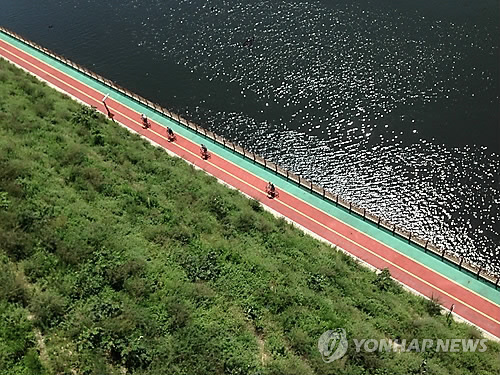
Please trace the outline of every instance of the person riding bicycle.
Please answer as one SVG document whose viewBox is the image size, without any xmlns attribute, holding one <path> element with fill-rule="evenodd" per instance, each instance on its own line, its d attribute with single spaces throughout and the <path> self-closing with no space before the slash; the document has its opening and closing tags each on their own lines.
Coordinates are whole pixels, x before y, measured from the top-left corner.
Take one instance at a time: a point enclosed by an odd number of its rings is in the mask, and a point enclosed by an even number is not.
<svg viewBox="0 0 500 375">
<path fill-rule="evenodd" d="M 273 183 L 272 182 L 268 182 L 267 189 L 266 189 L 269 195 L 274 196 L 276 193 L 276 189 Z"/>
<path fill-rule="evenodd" d="M 202 157 L 206 159 L 209 156 L 207 147 L 203 144 L 200 145 L 200 150 Z"/>
<path fill-rule="evenodd" d="M 170 127 L 167 127 L 167 139 L 168 137 L 169 141 L 173 141 L 175 139 L 175 135 L 173 131 Z"/>
<path fill-rule="evenodd" d="M 149 124 L 147 116 L 145 114 L 141 114 L 141 118 L 144 128 L 148 128 L 149 126 Z"/>
</svg>

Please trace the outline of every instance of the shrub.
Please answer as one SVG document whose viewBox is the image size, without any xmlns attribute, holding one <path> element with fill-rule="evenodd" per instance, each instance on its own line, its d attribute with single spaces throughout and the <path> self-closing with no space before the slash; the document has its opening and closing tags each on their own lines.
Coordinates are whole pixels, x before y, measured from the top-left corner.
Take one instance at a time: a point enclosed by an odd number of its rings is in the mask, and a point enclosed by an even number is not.
<svg viewBox="0 0 500 375">
<path fill-rule="evenodd" d="M 36 86 L 30 83 L 29 81 L 25 80 L 21 80 L 18 84 L 18 86 L 26 96 L 31 97 L 33 96 L 36 89 Z"/>
<path fill-rule="evenodd" d="M 83 146 L 78 144 L 72 143 L 67 146 L 63 151 L 61 161 L 62 166 L 72 165 L 77 166 L 82 165 L 82 164 L 87 161 L 87 157 L 86 148 Z"/>
<path fill-rule="evenodd" d="M 24 363 L 30 375 L 42 375 L 46 373 L 44 368 L 40 360 L 39 354 L 35 348 L 30 348 L 26 353 L 24 357 Z"/>
<path fill-rule="evenodd" d="M 263 207 L 260 201 L 256 199 L 250 199 L 249 203 L 251 208 L 256 212 L 261 212 L 263 211 Z"/>
<path fill-rule="evenodd" d="M 0 374 L 12 374 L 15 369 L 19 368 L 22 363 L 23 357 L 27 356 L 36 357 L 36 353 L 32 350 L 35 342 L 32 324 L 27 318 L 27 311 L 21 308 L 11 305 L 0 299 Z M 28 374 L 38 374 L 35 372 L 25 372 Z"/>
<path fill-rule="evenodd" d="M 220 265 L 218 263 L 217 254 L 213 251 L 209 251 L 205 253 L 199 251 L 197 252 L 188 254 L 183 262 L 183 266 L 189 279 L 194 282 L 197 281 L 203 281 L 214 280 L 219 276 L 221 269 Z"/>
<path fill-rule="evenodd" d="M 72 121 L 74 124 L 83 126 L 88 129 L 92 129 L 93 127 L 97 126 L 97 121 L 99 117 L 97 111 L 93 108 L 85 106 L 80 106 L 78 110 L 73 114 Z"/>
<path fill-rule="evenodd" d="M 30 236 L 25 232 L 19 229 L 15 228 L 4 228 L 0 227 L 0 243 L 3 249 L 8 256 L 16 260 L 20 260 L 26 258 L 29 254 L 31 250 Z M 0 223 L 1 224 L 8 225 L 10 226 L 15 220 L 9 216 L 10 223 Z"/>
<path fill-rule="evenodd" d="M 0 209 L 8 209 L 10 204 L 10 200 L 8 197 L 8 193 L 3 191 L 0 191 Z"/>
<path fill-rule="evenodd" d="M 172 332 L 181 329 L 187 325 L 190 319 L 190 312 L 188 308 L 184 302 L 175 300 L 171 300 L 167 302 L 165 307 L 169 315 L 169 327 Z"/>
<path fill-rule="evenodd" d="M 19 178 L 26 174 L 27 168 L 26 164 L 21 160 L 18 159 L 7 150 L 0 150 L 6 154 L 10 159 L 0 163 L 0 182 L 3 186 L 3 184 L 8 181 L 15 181 Z"/>
<path fill-rule="evenodd" d="M 39 250 L 26 260 L 24 264 L 24 271 L 26 275 L 31 282 L 35 282 L 40 279 L 45 277 L 50 274 L 53 270 L 57 268 L 58 262 L 58 258 L 52 254 L 49 253 L 42 250 Z"/>
<path fill-rule="evenodd" d="M 65 297 L 52 290 L 45 291 L 38 291 L 34 293 L 30 303 L 30 309 L 34 314 L 38 325 L 43 328 L 48 328 L 58 323 L 65 312 L 68 301 Z"/>
<path fill-rule="evenodd" d="M 105 143 L 105 137 L 102 133 L 98 128 L 92 130 L 93 142 L 93 144 L 99 146 L 103 146 Z"/>
<path fill-rule="evenodd" d="M 43 97 L 43 94 L 33 105 L 33 109 L 37 117 L 44 118 L 48 116 L 54 109 L 54 101 L 49 97 Z"/>
<path fill-rule="evenodd" d="M 438 299 L 432 295 L 430 299 L 425 299 L 424 303 L 427 313 L 431 316 L 440 316 L 441 314 L 441 306 Z"/>
<path fill-rule="evenodd" d="M 223 196 L 218 193 L 209 195 L 205 205 L 209 211 L 213 213 L 219 221 L 227 217 L 228 214 L 234 209 L 234 205 L 230 204 Z"/>
<path fill-rule="evenodd" d="M 114 289 L 118 291 L 122 289 L 126 280 L 132 277 L 137 276 L 141 276 L 145 269 L 146 265 L 145 260 L 138 258 L 128 260 L 124 263 L 115 265 L 116 266 L 111 267 L 106 270 L 108 280 L 110 284 Z"/>
<path fill-rule="evenodd" d="M 235 228 L 240 232 L 244 233 L 248 233 L 252 231 L 255 227 L 256 223 L 256 218 L 253 212 L 249 211 L 240 211 L 236 216 L 234 223 Z"/>
<path fill-rule="evenodd" d="M 130 277 L 125 281 L 124 285 L 124 289 L 132 296 L 139 300 L 147 297 L 149 293 L 149 287 L 147 279 L 139 277 Z"/>
<path fill-rule="evenodd" d="M 4 259 L 3 262 L 0 258 L 0 300 L 5 300 L 10 302 L 19 303 L 25 305 L 27 301 L 28 297 L 28 292 L 26 288 L 26 284 L 23 279 L 22 275 L 16 272 L 13 264 Z"/>
<path fill-rule="evenodd" d="M 76 173 L 87 183 L 94 189 L 98 192 L 102 192 L 105 186 L 108 182 L 105 179 L 102 172 L 97 168 L 88 166 L 81 169 L 77 169 L 71 173 Z M 73 176 L 73 178 L 75 177 L 77 176 Z"/>
<path fill-rule="evenodd" d="M 307 281 L 309 288 L 317 292 L 320 292 L 324 290 L 328 285 L 328 280 L 326 276 L 321 274 L 315 273 L 310 273 L 309 272 Z"/>
<path fill-rule="evenodd" d="M 392 289 L 394 285 L 394 282 L 391 277 L 390 271 L 386 268 L 385 268 L 378 274 L 373 282 L 373 284 L 377 286 L 380 290 L 384 291 L 388 291 Z"/>
</svg>

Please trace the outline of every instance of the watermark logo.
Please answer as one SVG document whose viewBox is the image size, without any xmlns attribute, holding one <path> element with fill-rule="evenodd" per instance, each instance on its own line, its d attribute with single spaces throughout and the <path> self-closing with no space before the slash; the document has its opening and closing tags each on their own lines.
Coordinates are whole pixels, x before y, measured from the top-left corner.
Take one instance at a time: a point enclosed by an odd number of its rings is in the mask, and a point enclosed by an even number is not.
<svg viewBox="0 0 500 375">
<path fill-rule="evenodd" d="M 422 352 L 426 351 L 445 352 L 485 352 L 487 349 L 487 339 L 462 339 L 455 338 L 451 339 L 415 339 L 408 341 L 406 339 L 393 341 L 389 339 L 352 339 L 355 349 L 358 353 L 362 351 L 369 352 Z M 318 341 L 318 348 L 324 362 L 329 363 L 341 358 L 345 355 L 348 347 L 348 342 L 345 329 L 328 330 L 321 335 Z"/>
<path fill-rule="evenodd" d="M 318 348 L 324 362 L 329 363 L 341 358 L 345 355 L 348 347 L 348 342 L 346 337 L 346 333 L 345 329 L 341 328 L 340 329 L 325 331 L 320 337 L 318 341 Z"/>
</svg>

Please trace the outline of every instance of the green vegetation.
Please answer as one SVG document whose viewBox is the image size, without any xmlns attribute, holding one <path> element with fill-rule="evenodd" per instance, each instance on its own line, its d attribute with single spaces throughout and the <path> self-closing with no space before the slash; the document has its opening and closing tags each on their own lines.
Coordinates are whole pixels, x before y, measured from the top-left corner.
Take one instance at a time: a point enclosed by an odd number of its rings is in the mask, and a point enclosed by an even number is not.
<svg viewBox="0 0 500 375">
<path fill-rule="evenodd" d="M 0 374 L 183 374 L 187 375 L 242 374 L 500 374 L 499 344 L 489 343 L 485 353 L 357 353 L 351 344 L 345 357 L 331 363 L 324 363 L 317 349 L 317 340 L 326 329 L 345 328 L 349 338 L 434 339 L 481 337 L 474 328 L 448 321 L 434 309 L 434 305 L 402 290 L 385 271 L 377 276 L 348 257 L 265 212 L 258 203 L 218 184 L 215 179 L 197 170 L 58 93 L 0 59 Z"/>
</svg>

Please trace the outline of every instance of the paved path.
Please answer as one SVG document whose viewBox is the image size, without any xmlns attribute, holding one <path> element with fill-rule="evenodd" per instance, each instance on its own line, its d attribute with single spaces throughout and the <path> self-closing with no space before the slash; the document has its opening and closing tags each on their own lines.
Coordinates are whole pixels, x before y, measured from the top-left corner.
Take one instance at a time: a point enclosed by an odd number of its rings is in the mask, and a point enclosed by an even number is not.
<svg viewBox="0 0 500 375">
<path fill-rule="evenodd" d="M 392 276 L 407 286 L 425 296 L 437 298 L 447 308 L 455 304 L 454 313 L 492 335 L 500 339 L 500 292 L 493 287 L 446 263 L 376 226 L 317 196 L 255 163 L 192 131 L 105 85 L 0 31 L 0 56 L 14 63 L 67 94 L 106 113 L 101 101 L 105 94 L 111 94 L 106 102 L 116 121 L 142 135 L 228 184 L 257 199 L 270 208 L 317 235 L 376 268 L 389 268 Z M 278 199 L 269 199 L 265 192 L 266 181 L 273 181 L 281 193 Z M 209 160 L 202 160 L 199 153 L 199 143 L 207 144 L 212 156 Z M 151 129 L 143 129 L 139 113 L 145 113 L 151 121 Z M 166 126 L 171 127 L 178 136 L 175 142 L 168 142 L 166 136 Z"/>
</svg>

